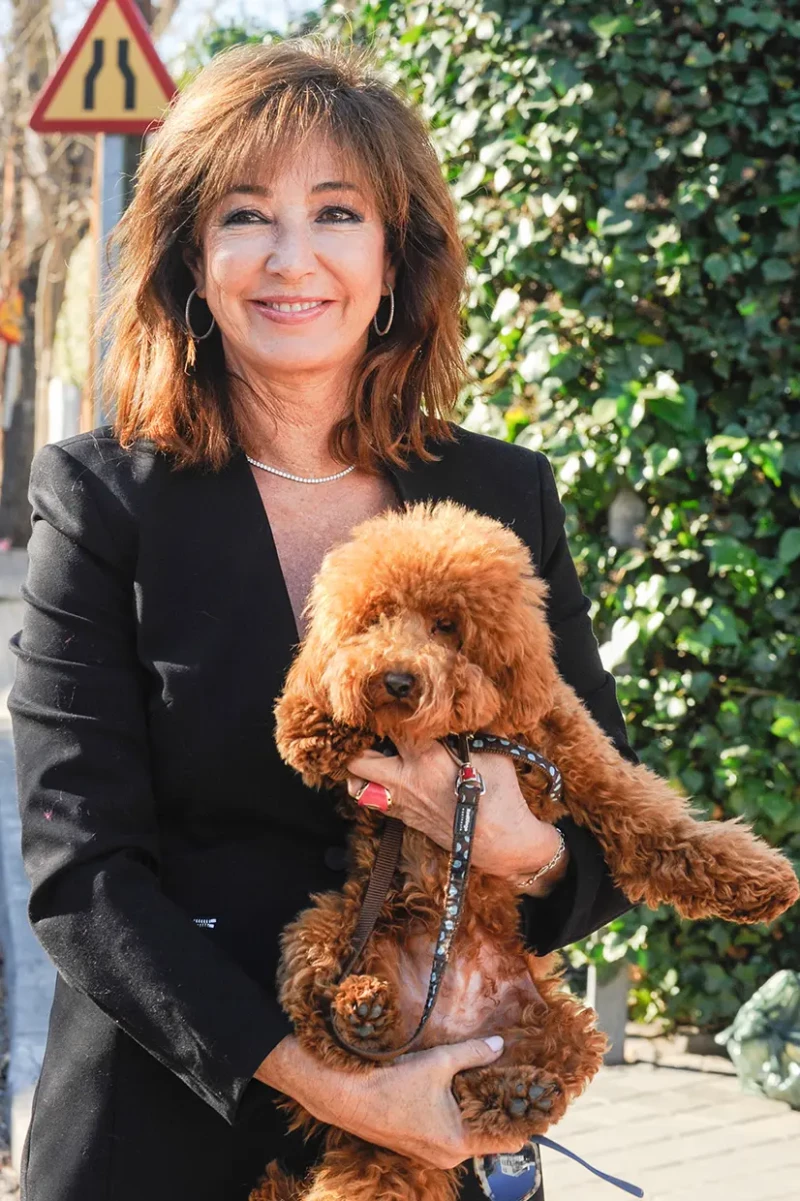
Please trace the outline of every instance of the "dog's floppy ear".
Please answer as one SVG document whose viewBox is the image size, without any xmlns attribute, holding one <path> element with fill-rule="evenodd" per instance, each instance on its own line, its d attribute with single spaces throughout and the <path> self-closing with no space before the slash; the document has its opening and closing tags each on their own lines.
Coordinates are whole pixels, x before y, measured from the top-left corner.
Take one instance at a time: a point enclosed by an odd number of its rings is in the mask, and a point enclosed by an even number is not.
<svg viewBox="0 0 800 1201">
<path fill-rule="evenodd" d="M 497 645 L 498 662 L 494 677 L 502 699 L 501 722 L 508 731 L 520 733 L 533 730 L 552 707 L 557 677 L 553 654 L 553 638 L 546 617 L 547 584 L 528 569 L 521 574 L 521 589 L 514 603 L 509 607 Z"/>
<path fill-rule="evenodd" d="M 340 633 L 325 606 L 321 584 L 315 583 L 304 613 L 308 617 L 307 632 L 288 672 L 283 689 L 274 709 L 276 746 L 282 759 L 301 774 L 305 784 L 311 787 L 329 786 L 346 777 L 345 764 L 370 744 L 371 734 L 340 724 L 333 715 L 331 700 L 323 678 L 332 647 L 339 645 Z"/>
<path fill-rule="evenodd" d="M 315 644 L 318 640 L 311 630 L 302 643 L 299 650 L 288 671 L 282 692 L 275 706 L 275 713 L 277 725 L 276 736 L 280 739 L 305 737 L 312 733 L 315 725 L 319 720 L 330 719 L 330 699 L 322 683 L 323 666 L 316 651 Z"/>
<path fill-rule="evenodd" d="M 295 761 L 305 740 L 317 737 L 330 722 L 330 703 L 321 681 L 322 672 L 315 650 L 315 638 L 312 631 L 306 637 L 288 672 L 282 692 L 275 706 L 274 713 L 276 721 L 275 735 L 277 748 L 282 758 L 301 771 L 301 765 Z"/>
</svg>

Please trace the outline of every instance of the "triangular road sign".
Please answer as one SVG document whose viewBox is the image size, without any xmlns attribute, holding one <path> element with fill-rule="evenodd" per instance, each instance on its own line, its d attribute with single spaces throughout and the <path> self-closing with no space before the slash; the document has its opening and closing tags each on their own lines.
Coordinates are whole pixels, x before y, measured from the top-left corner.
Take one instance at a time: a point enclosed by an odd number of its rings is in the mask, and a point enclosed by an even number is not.
<svg viewBox="0 0 800 1201">
<path fill-rule="evenodd" d="M 134 0 L 97 0 L 83 27 L 43 88 L 30 119 L 30 126 L 39 133 L 66 132 L 140 134 L 158 123 L 176 89 L 156 50 L 143 15 Z"/>
</svg>

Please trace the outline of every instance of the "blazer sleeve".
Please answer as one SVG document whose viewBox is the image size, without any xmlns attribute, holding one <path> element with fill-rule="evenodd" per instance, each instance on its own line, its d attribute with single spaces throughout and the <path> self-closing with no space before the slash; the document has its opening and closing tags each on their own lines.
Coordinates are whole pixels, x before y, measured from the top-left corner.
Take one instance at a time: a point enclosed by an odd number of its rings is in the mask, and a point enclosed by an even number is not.
<svg viewBox="0 0 800 1201">
<path fill-rule="evenodd" d="M 32 466 L 29 497 L 33 509 L 23 627 L 10 641 L 18 663 L 9 701 L 15 746 L 24 863 L 31 885 L 29 916 L 35 933 L 66 983 L 84 995 L 232 1125 L 249 1104 L 242 1099 L 260 1062 L 292 1028 L 276 1001 L 224 954 L 159 887 L 159 824 L 150 772 L 143 668 L 137 659 L 133 579 L 137 524 L 115 490 L 61 447 L 51 443 L 38 452 Z"/>
<path fill-rule="evenodd" d="M 640 761 L 627 741 L 625 724 L 617 701 L 614 677 L 604 669 L 589 615 L 590 602 L 583 592 L 569 549 L 564 526 L 565 511 L 559 497 L 552 468 L 544 453 L 536 452 L 539 470 L 543 537 L 540 571 L 549 586 L 548 619 L 556 641 L 556 662 L 560 675 L 575 690 L 599 726 L 609 735 L 620 754 L 635 764 Z M 590 831 L 566 817 L 555 823 L 563 832 L 571 857 L 564 877 L 546 898 L 522 897 L 521 904 L 527 945 L 539 955 L 569 945 L 585 937 L 633 907 L 613 882 L 598 841 Z"/>
</svg>

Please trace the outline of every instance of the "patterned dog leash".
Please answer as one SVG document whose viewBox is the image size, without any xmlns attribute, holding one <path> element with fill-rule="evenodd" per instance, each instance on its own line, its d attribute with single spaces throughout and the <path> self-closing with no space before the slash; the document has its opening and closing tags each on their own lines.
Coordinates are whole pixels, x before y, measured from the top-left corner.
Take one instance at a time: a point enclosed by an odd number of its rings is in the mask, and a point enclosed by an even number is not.
<svg viewBox="0 0 800 1201">
<path fill-rule="evenodd" d="M 455 788 L 457 800 L 444 905 L 423 1012 L 415 1032 L 402 1046 L 389 1049 L 371 1049 L 349 1043 L 337 1025 L 334 1001 L 331 1005 L 331 1025 L 334 1036 L 342 1047 L 359 1057 L 377 1062 L 390 1062 L 410 1050 L 419 1039 L 434 1009 L 448 964 L 453 941 L 462 917 L 479 798 L 486 792 L 483 779 L 470 760 L 471 749 L 503 753 L 531 764 L 544 773 L 548 792 L 558 802 L 564 793 L 561 774 L 553 764 L 524 744 L 492 735 L 480 733 L 475 735 L 451 735 L 441 741 L 458 766 Z M 397 866 L 402 841 L 403 823 L 388 816 L 351 945 L 351 952 L 338 978 L 339 982 L 352 973 L 375 926 Z"/>
</svg>

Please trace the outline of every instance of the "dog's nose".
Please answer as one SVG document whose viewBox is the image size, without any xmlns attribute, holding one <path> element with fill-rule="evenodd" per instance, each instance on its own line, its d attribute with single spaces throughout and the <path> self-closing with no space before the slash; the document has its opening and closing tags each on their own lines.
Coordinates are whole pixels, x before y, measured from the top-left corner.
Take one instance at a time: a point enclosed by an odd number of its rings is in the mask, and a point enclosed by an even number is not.
<svg viewBox="0 0 800 1201">
<path fill-rule="evenodd" d="M 384 674 L 384 683 L 387 690 L 391 695 L 400 698 L 406 697 L 413 687 L 415 683 L 415 678 L 411 673 L 395 672 L 391 671 Z"/>
</svg>

